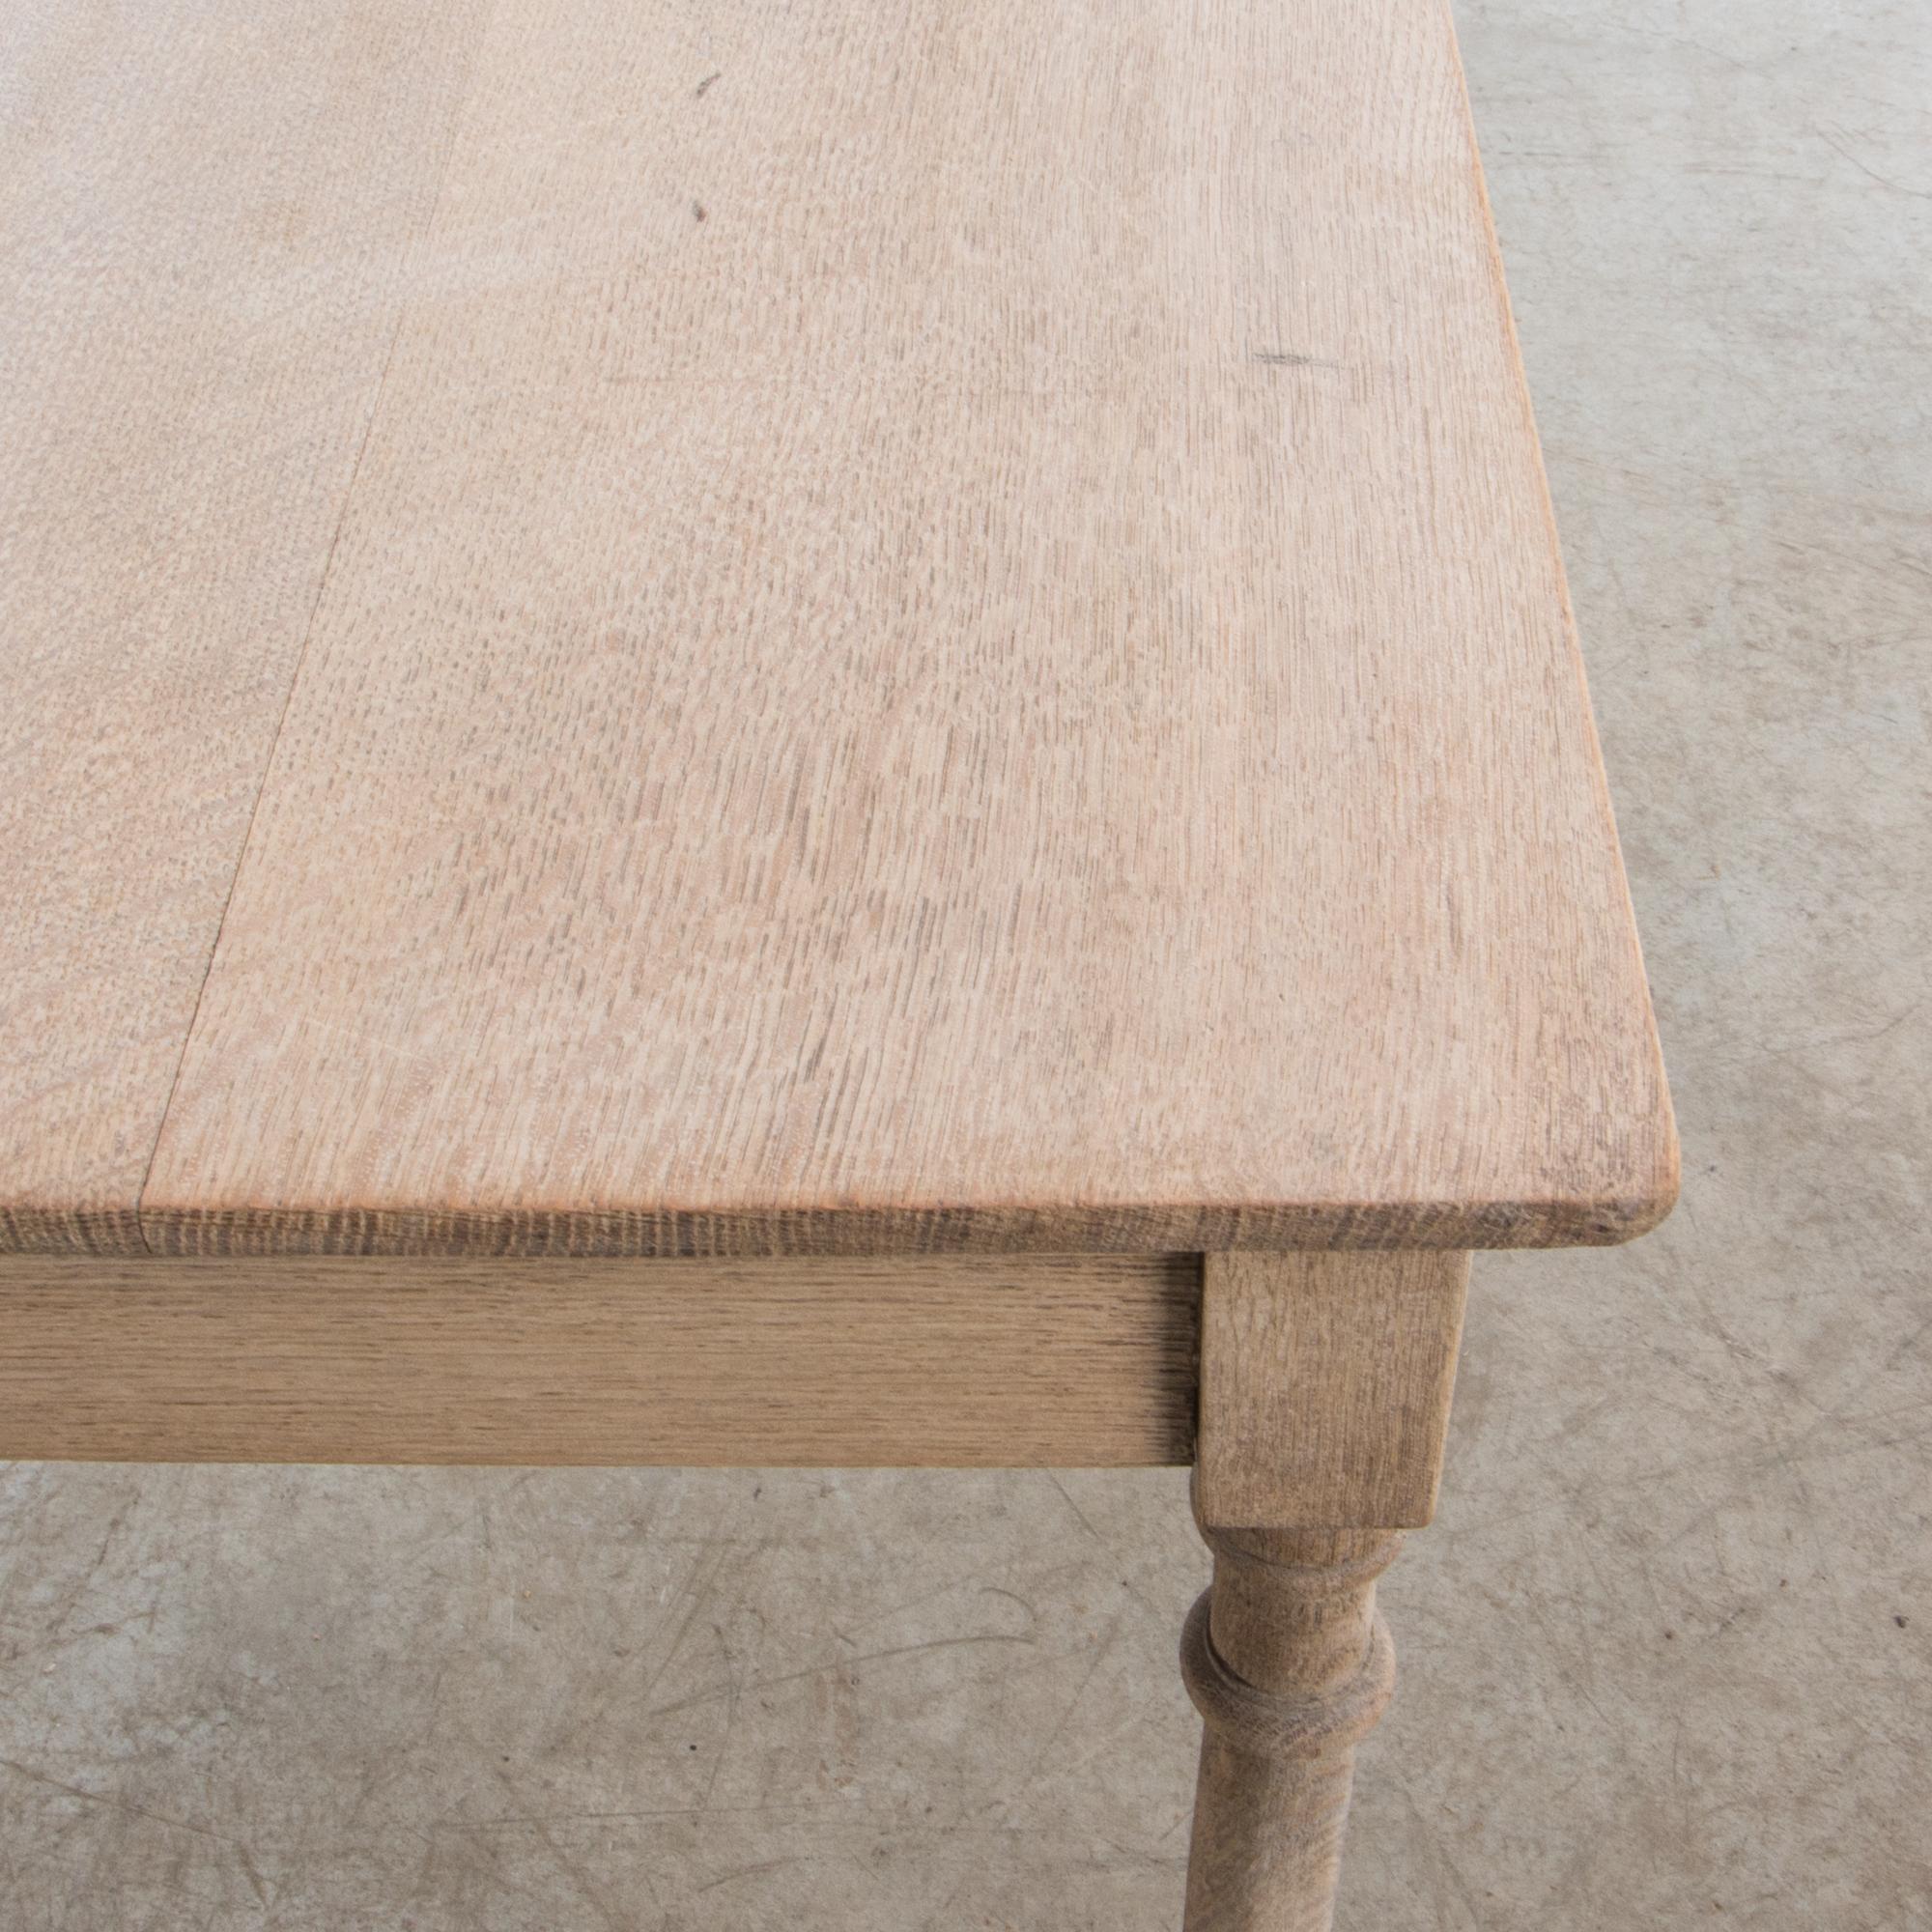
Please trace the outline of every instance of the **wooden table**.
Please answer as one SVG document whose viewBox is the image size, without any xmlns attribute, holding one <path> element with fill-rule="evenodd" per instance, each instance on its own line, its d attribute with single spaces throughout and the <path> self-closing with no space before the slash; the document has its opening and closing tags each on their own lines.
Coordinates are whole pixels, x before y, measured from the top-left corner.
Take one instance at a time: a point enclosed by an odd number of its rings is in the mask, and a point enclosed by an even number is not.
<svg viewBox="0 0 1932 1932">
<path fill-rule="evenodd" d="M 1193 1929 L 1326 1924 L 1354 1745 L 1390 1694 L 1374 1578 L 1434 1502 L 1470 1249 L 1623 1240 L 1669 1208 L 1677 1155 L 1644 980 L 1448 21 L 1434 0 L 682 7 L 666 0 L 418 0 L 412 5 L 19 0 L 0 23 L 0 1451 L 13 1456 L 401 1462 L 1193 1464 L 1216 1577 L 1184 1634 L 1184 1676 L 1207 1720 L 1186 1920 Z"/>
</svg>

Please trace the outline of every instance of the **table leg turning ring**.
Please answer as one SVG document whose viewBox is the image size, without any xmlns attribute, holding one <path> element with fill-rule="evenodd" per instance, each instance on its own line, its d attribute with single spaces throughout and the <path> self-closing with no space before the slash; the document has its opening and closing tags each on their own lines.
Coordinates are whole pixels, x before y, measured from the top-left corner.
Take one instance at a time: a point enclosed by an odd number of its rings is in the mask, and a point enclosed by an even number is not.
<svg viewBox="0 0 1932 1932">
<path fill-rule="evenodd" d="M 1331 1921 L 1356 1746 L 1382 1714 L 1394 1688 L 1394 1654 L 1385 1623 L 1375 1612 L 1375 1580 L 1396 1553 L 1401 1539 L 1392 1533 L 1203 1529 L 1216 1557 L 1213 1586 L 1198 1600 L 1186 1622 L 1181 1650 L 1183 1680 L 1205 1722 L 1186 1892 L 1186 1932 L 1325 1932 Z"/>
<path fill-rule="evenodd" d="M 1211 1589 L 1193 1608 L 1182 1643 L 1182 1675 L 1205 1722 L 1188 1875 L 1185 1932 L 1326 1932 L 1332 1921 L 1356 1747 L 1380 1716 L 1394 1689 L 1393 1646 L 1376 1609 L 1376 1582 L 1399 1550 L 1402 1528 L 1426 1524 L 1434 1514 L 1468 1271 L 1466 1254 L 1208 1255 L 1204 1264 L 1200 1426 L 1194 1485 L 1195 1519 L 1215 1558 Z"/>
</svg>

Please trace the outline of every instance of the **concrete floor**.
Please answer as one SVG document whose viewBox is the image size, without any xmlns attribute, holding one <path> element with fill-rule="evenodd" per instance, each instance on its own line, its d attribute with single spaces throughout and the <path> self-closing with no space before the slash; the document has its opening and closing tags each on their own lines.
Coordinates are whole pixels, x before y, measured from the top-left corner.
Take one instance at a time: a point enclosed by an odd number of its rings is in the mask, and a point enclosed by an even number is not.
<svg viewBox="0 0 1932 1932">
<path fill-rule="evenodd" d="M 1687 1195 L 1663 1233 L 1626 1251 L 1479 1261 L 1443 1511 L 1384 1585 L 1405 1674 L 1393 1712 L 1364 1751 L 1342 1928 L 1932 1927 L 1932 1325 L 1924 1233 L 1932 1193 L 1932 864 L 1926 694 L 1932 671 L 1932 13 L 1918 0 L 1476 0 L 1461 9 L 1469 70 L 1683 1122 Z M 1178 1925 L 1195 1725 L 1175 1673 L 1176 1633 L 1204 1570 L 1178 1477 L 182 1470 L 16 1465 L 0 1471 L 0 1918 L 5 1932 L 521 1932 L 1158 1928 Z"/>
</svg>

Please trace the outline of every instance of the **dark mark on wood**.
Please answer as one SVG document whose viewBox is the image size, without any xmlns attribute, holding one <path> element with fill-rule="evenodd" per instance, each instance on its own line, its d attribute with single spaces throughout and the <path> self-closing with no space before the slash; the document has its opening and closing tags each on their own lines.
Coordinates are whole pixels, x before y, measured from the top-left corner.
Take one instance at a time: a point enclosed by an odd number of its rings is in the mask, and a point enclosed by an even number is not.
<svg viewBox="0 0 1932 1932">
<path fill-rule="evenodd" d="M 706 220 L 708 212 L 701 202 L 694 200 L 692 204 L 692 209 L 695 219 L 699 222 Z"/>
<path fill-rule="evenodd" d="M 1272 366 L 1338 368 L 1342 366 L 1339 362 L 1292 352 L 1277 350 L 1261 350 L 1251 352 L 1252 359 Z"/>
<path fill-rule="evenodd" d="M 722 72 L 713 72 L 698 83 L 695 90 L 695 98 L 701 98 L 717 79 L 722 78 Z"/>
</svg>

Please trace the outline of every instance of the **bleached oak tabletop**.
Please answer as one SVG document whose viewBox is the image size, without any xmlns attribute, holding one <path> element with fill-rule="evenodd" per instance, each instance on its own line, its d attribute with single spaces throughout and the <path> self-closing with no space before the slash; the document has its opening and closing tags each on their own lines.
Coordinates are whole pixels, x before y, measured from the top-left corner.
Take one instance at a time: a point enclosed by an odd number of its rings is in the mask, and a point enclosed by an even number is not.
<svg viewBox="0 0 1932 1932">
<path fill-rule="evenodd" d="M 1187 1932 L 1321 1932 L 1330 1923 L 1354 1751 L 1393 1685 L 1375 1578 L 1435 1506 L 1472 1246 L 1619 1240 L 1668 1209 L 1677 1156 L 1646 989 L 1447 14 L 1435 0 L 804 1 L 729 10 L 600 0 L 14 0 L 0 28 L 0 1456 L 316 1461 L 1192 1465 L 1215 1579 L 1185 1624 L 1180 1667 L 1205 1724 L 1187 1877 Z"/>
<path fill-rule="evenodd" d="M 647 1255 L 1548 1244 L 1625 1238 L 1669 1207 L 1677 1160 L 1645 983 L 1451 36 L 1431 0 L 877 6 L 846 0 L 728 10 L 562 0 L 358 9 L 15 0 L 0 29 L 0 1244 L 31 1249 Z"/>
</svg>

